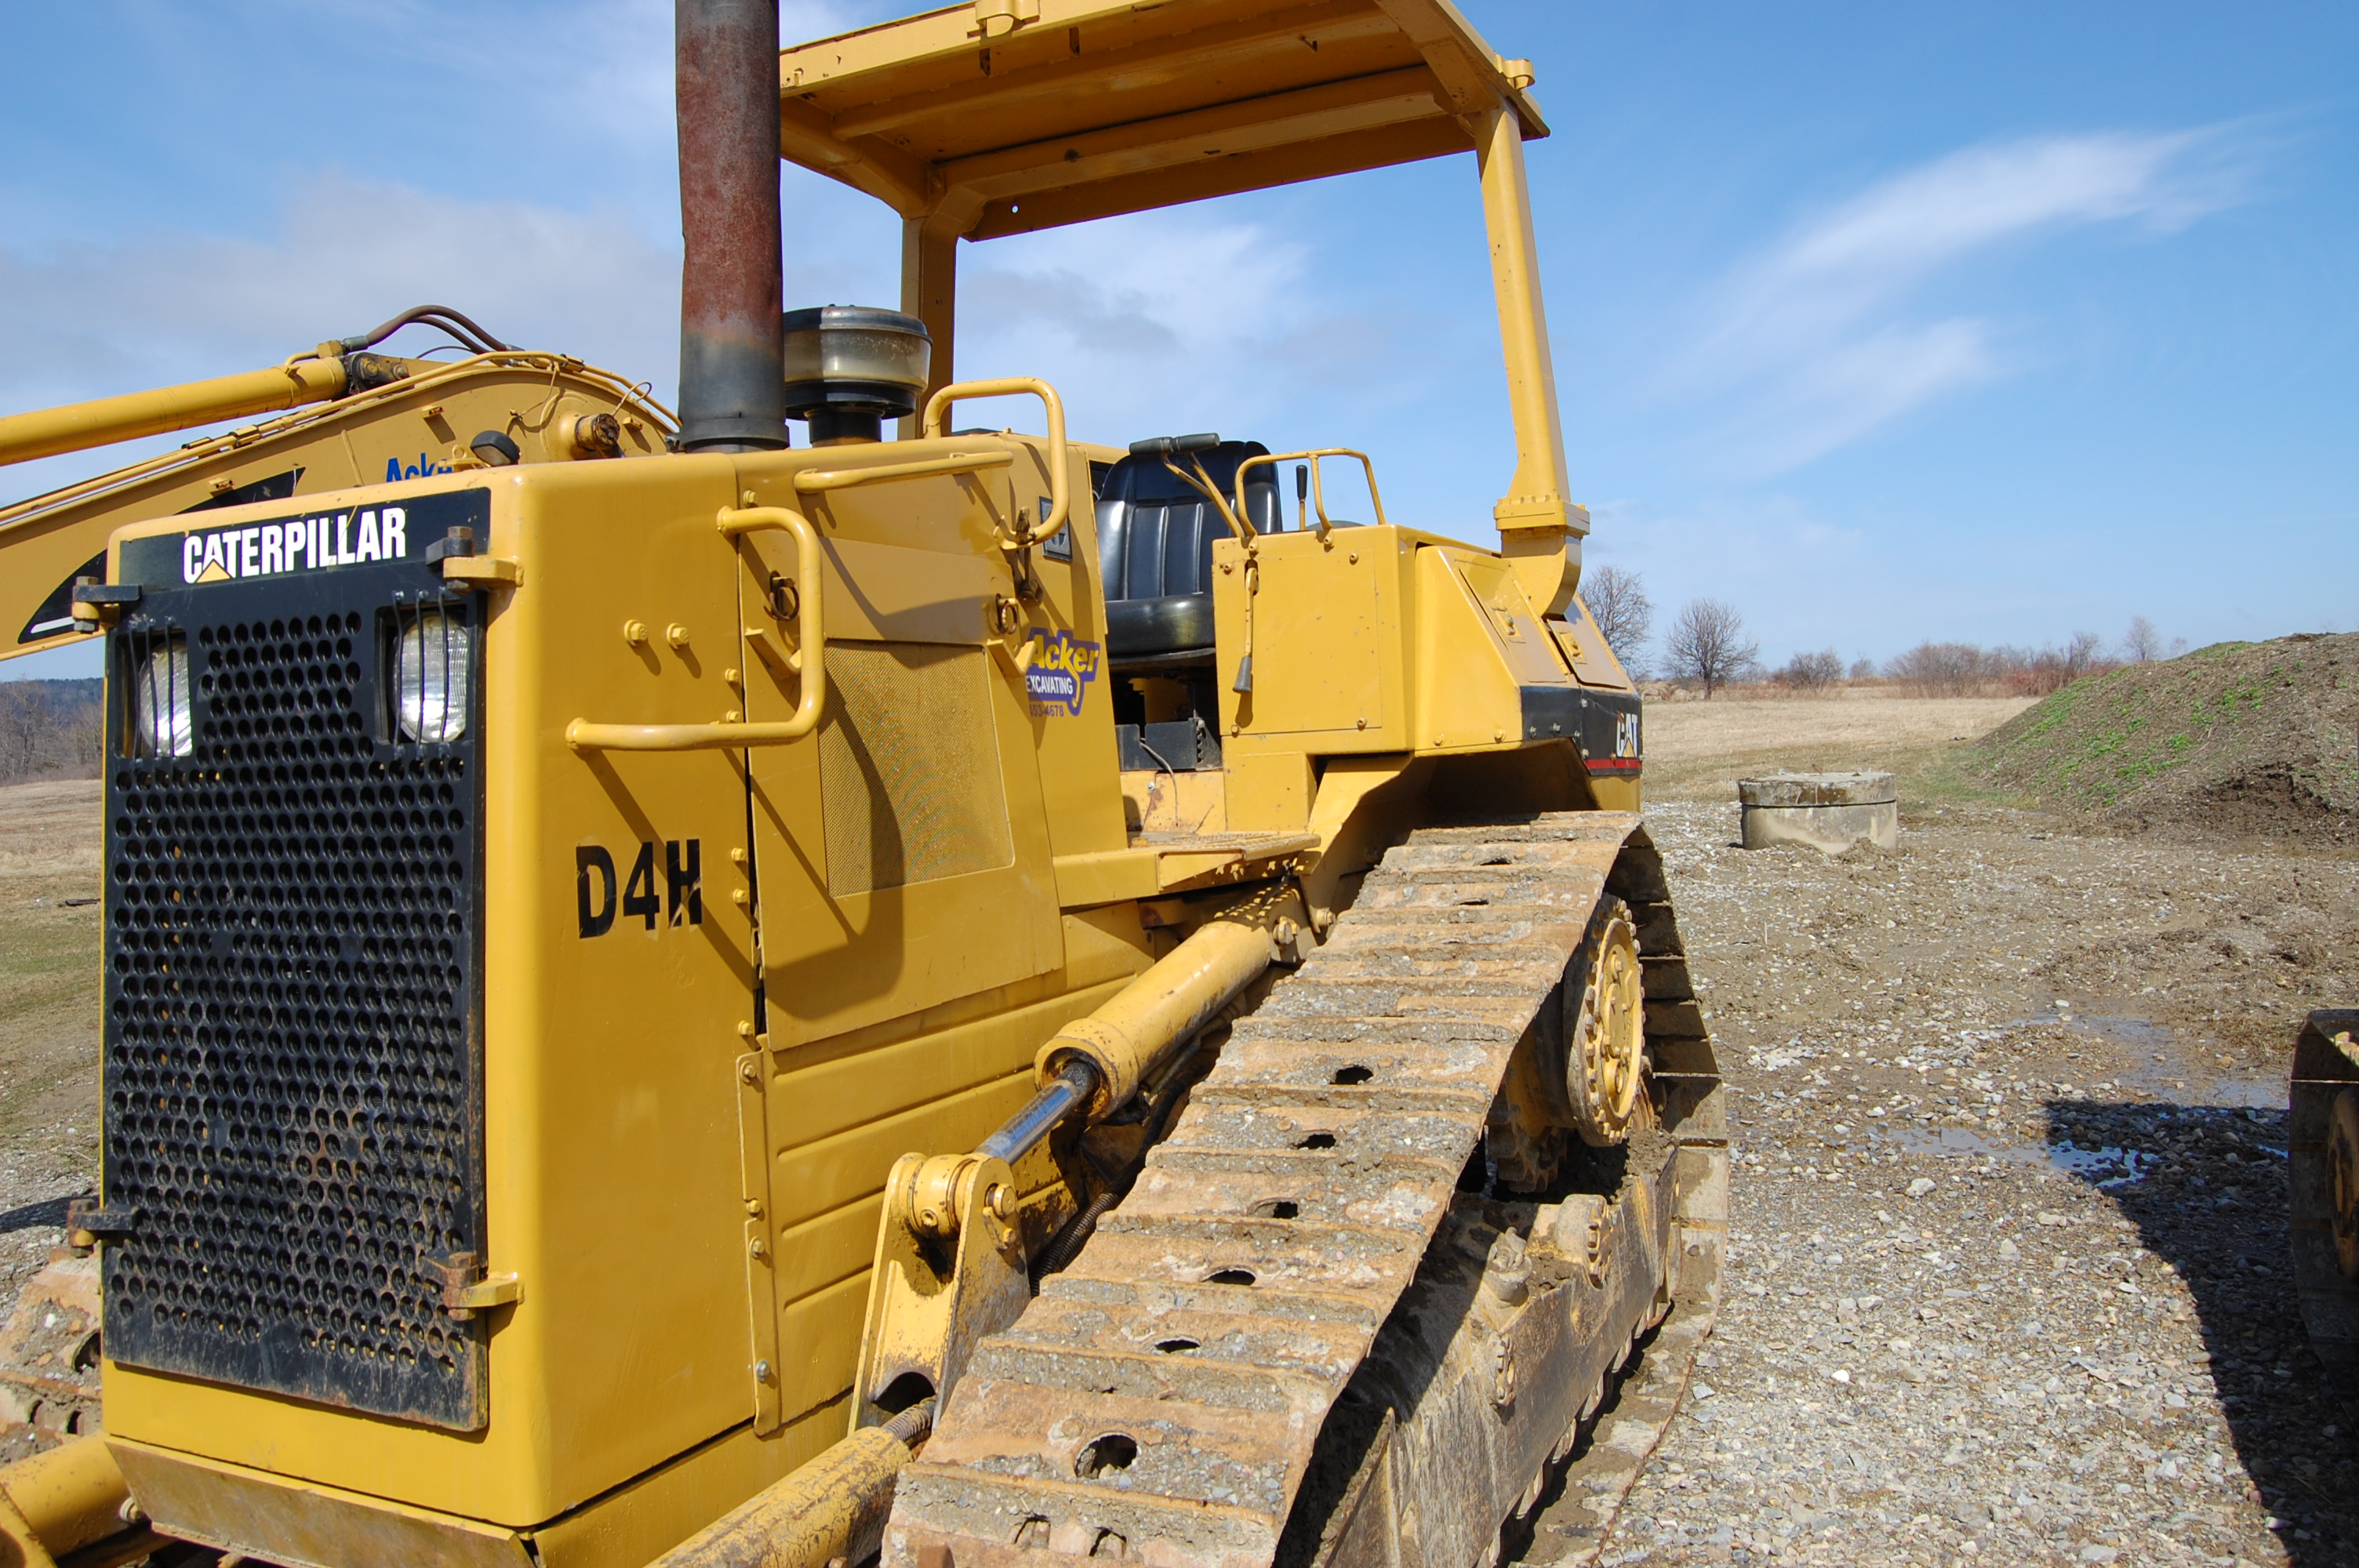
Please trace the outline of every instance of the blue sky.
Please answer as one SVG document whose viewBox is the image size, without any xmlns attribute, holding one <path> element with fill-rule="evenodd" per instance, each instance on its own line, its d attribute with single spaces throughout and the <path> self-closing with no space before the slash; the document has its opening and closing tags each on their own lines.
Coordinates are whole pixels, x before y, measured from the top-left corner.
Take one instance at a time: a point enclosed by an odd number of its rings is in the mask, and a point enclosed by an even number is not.
<svg viewBox="0 0 2359 1568">
<path fill-rule="evenodd" d="M 2136 613 L 2190 643 L 2359 626 L 2359 8 L 2332 5 L 1641 5 L 1464 0 L 1468 15 L 1501 53 L 1531 57 L 1554 136 L 1528 147 L 1574 491 L 1596 516 L 1587 558 L 1640 571 L 1659 613 L 1702 594 L 1739 606 L 1770 660 L 1816 646 L 1882 659 L 1926 638 L 2038 645 L 2086 628 L 2114 639 Z M 669 390 L 676 370 L 677 235 L 667 5 L 599 1 L 462 6 L 412 0 L 92 4 L 11 6 L 0 74 L 0 411 L 250 367 L 428 300 L 459 307 L 508 340 L 579 353 Z M 1472 157 L 1460 158 L 975 246 L 962 254 L 961 373 L 1046 373 L 1064 389 L 1077 434 L 1109 441 L 1190 429 L 1371 450 L 1392 518 L 1481 541 L 1512 462 Z M 896 299 L 896 223 L 868 200 L 792 170 L 787 174 L 788 304 Z M 905 6 L 784 0 L 789 40 L 868 22 Z M 26 495 L 103 466 L 87 455 L 16 467 L 0 491 Z M 0 665 L 5 676 L 86 674 L 92 649 Z"/>
</svg>

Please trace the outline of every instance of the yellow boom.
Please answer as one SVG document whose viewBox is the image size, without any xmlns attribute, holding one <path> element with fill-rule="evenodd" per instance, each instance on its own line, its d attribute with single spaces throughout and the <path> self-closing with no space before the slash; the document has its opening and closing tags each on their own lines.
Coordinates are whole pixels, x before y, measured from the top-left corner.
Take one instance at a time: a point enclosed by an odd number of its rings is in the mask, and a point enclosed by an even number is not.
<svg viewBox="0 0 2359 1568">
<path fill-rule="evenodd" d="M 275 367 L 0 417 L 0 464 L 14 463 L 334 399 L 345 393 L 350 381 L 342 357 L 299 357 Z"/>
</svg>

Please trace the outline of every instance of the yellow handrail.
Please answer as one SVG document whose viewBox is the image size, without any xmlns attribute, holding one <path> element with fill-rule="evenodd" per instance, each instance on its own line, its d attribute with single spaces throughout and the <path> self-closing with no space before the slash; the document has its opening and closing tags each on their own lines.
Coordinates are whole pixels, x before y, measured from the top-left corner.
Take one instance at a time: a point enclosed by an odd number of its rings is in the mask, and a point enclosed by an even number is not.
<svg viewBox="0 0 2359 1568">
<path fill-rule="evenodd" d="M 823 563 L 817 532 L 800 514 L 779 506 L 721 510 L 716 520 L 720 533 L 733 539 L 756 531 L 776 530 L 792 534 L 798 546 L 799 579 L 795 621 L 799 649 L 789 656 L 789 665 L 799 676 L 799 697 L 794 717 L 783 721 L 657 725 L 604 724 L 575 719 L 564 731 L 568 745 L 576 752 L 597 751 L 679 752 L 784 744 L 809 735 L 819 725 L 826 702 L 822 584 Z"/>
<path fill-rule="evenodd" d="M 1242 514 L 1245 509 L 1245 494 L 1246 472 L 1256 466 L 1309 459 L 1312 493 L 1320 523 L 1316 533 L 1322 543 L 1327 540 L 1332 527 L 1325 513 L 1319 460 L 1331 455 L 1357 458 L 1364 465 L 1377 525 L 1386 525 L 1371 460 L 1365 453 L 1352 449 L 1318 449 L 1293 452 L 1258 455 L 1246 459 L 1238 468 L 1235 478 L 1237 511 Z"/>
<path fill-rule="evenodd" d="M 1012 466 L 1015 454 L 1005 451 L 991 453 L 954 454 L 941 458 L 843 470 L 807 470 L 795 474 L 793 483 L 799 492 L 823 492 L 866 484 L 937 474 Z"/>
<path fill-rule="evenodd" d="M 929 438 L 941 437 L 950 406 L 958 400 L 1028 394 L 1040 397 L 1047 411 L 1050 492 L 1050 512 L 1029 532 L 1007 539 L 1007 547 L 1019 549 L 1049 540 L 1066 525 L 1069 513 L 1069 481 L 1064 412 L 1060 396 L 1048 382 L 1036 377 L 1011 377 L 955 384 L 939 389 L 927 400 L 922 417 L 922 432 Z"/>
</svg>

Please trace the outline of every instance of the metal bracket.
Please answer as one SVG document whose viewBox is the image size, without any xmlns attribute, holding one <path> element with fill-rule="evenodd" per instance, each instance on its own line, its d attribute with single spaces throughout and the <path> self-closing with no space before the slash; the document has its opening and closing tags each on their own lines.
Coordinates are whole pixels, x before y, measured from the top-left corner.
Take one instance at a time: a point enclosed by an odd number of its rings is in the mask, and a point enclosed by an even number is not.
<svg viewBox="0 0 2359 1568">
<path fill-rule="evenodd" d="M 441 1305 L 453 1321 L 469 1322 L 477 1312 L 498 1306 L 516 1304 L 523 1299 L 521 1277 L 512 1272 L 481 1273 L 481 1260 L 475 1253 L 462 1251 L 440 1258 L 429 1258 L 429 1263 L 441 1280 Z"/>
<path fill-rule="evenodd" d="M 145 591 L 139 584 L 106 585 L 91 577 L 76 580 L 70 592 L 70 614 L 78 631 L 93 632 L 117 622 L 124 609 L 139 603 Z"/>
<path fill-rule="evenodd" d="M 425 548 L 423 558 L 429 565 L 453 558 L 473 557 L 476 552 L 476 541 L 473 529 L 465 527 L 452 527 L 448 529 L 442 538 L 429 543 Z"/>
<path fill-rule="evenodd" d="M 947 1395 L 982 1339 L 1012 1325 L 1031 1298 L 1027 1263 L 1016 1227 L 1017 1187 L 1007 1162 L 984 1154 L 908 1155 L 896 1162 L 886 1185 L 855 1390 L 853 1430 L 880 1423 L 897 1412 L 878 1403 L 898 1383 L 914 1373 L 938 1400 Z"/>
<path fill-rule="evenodd" d="M 1024 25 L 1038 20 L 1040 14 L 1039 0 L 973 0 L 978 29 L 986 41 L 1007 36 Z"/>
<path fill-rule="evenodd" d="M 446 581 L 467 587 L 518 586 L 521 580 L 521 564 L 513 558 L 491 557 L 451 557 L 441 561 L 441 574 Z"/>
<path fill-rule="evenodd" d="M 142 1213 L 136 1206 L 105 1206 L 96 1197 L 76 1197 L 67 1205 L 66 1225 L 69 1245 L 89 1248 L 101 1240 L 121 1240 L 134 1233 Z"/>
<path fill-rule="evenodd" d="M 429 565 L 437 567 L 444 581 L 463 588 L 516 587 L 521 581 L 521 564 L 512 558 L 478 555 L 476 535 L 472 528 L 451 527 L 442 538 L 427 545 L 423 557 Z"/>
</svg>

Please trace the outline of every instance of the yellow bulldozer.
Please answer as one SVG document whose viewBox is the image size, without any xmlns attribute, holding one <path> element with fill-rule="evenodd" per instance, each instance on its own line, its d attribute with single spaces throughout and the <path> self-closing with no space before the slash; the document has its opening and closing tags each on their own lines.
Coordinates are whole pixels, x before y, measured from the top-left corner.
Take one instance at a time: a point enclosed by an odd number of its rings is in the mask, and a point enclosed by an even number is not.
<svg viewBox="0 0 2359 1568">
<path fill-rule="evenodd" d="M 1545 132 L 1528 62 L 1497 56 L 1445 0 L 979 0 L 780 51 L 776 0 L 678 0 L 684 272 L 678 418 L 632 378 L 507 344 L 439 306 L 223 380 L 0 419 L 0 461 L 257 416 L 259 421 L 0 512 L 4 652 L 102 643 L 107 676 L 102 1190 L 70 1213 L 69 1241 L 103 1289 L 103 1425 L 0 1473 L 0 1535 L 38 1568 L 238 1558 L 279 1564 L 994 1568 L 1097 1557 L 1184 1568 L 1589 1561 L 1677 1404 L 1716 1303 L 1728 1182 L 1724 1095 L 1640 801 L 1640 700 L 1577 595 L 1586 513 L 1569 500 L 1523 154 Z M 1479 174 L 1517 458 L 1477 547 L 1472 509 L 1419 526 L 1384 516 L 1376 456 L 1185 432 L 1085 443 L 1043 379 L 955 379 L 954 265 L 961 243 L 1467 152 Z M 778 157 L 886 200 L 904 222 L 901 308 L 783 309 Z M 451 362 L 382 352 L 390 334 L 435 329 L 466 350 Z M 1329 514 L 1337 464 L 1360 475 L 1373 516 Z M 960 407 L 996 399 L 1024 428 L 962 425 Z"/>
</svg>

